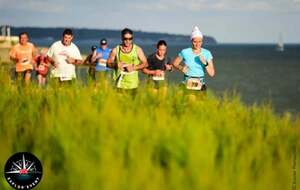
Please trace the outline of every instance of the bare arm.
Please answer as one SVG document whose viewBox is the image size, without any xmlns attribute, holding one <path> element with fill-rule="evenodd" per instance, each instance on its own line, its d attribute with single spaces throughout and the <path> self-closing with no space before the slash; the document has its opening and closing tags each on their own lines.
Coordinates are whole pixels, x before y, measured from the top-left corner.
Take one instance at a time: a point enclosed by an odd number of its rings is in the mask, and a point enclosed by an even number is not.
<svg viewBox="0 0 300 190">
<path fill-rule="evenodd" d="M 75 65 L 79 65 L 83 63 L 84 62 L 80 59 L 76 59 L 71 57 L 69 57 L 66 59 L 67 63 Z"/>
<path fill-rule="evenodd" d="M 147 68 L 145 68 L 141 71 L 143 71 L 143 73 L 150 75 L 155 75 L 156 73 L 156 71 L 154 70 L 150 70 Z"/>
<path fill-rule="evenodd" d="M 138 65 L 134 66 L 134 70 L 141 70 L 147 67 L 148 67 L 148 63 L 145 55 L 143 51 L 139 46 L 137 49 L 137 51 L 138 57 L 140 61 L 140 65 L 139 63 Z"/>
<path fill-rule="evenodd" d="M 83 60 L 81 59 L 75 59 L 74 63 L 73 64 L 75 65 L 79 65 L 83 63 Z"/>
<path fill-rule="evenodd" d="M 74 65 L 81 65 L 83 63 L 82 59 L 75 59 Z"/>
<path fill-rule="evenodd" d="M 56 67 L 55 61 L 51 58 L 52 57 L 47 56 L 47 59 L 49 63 L 55 67 Z"/>
<path fill-rule="evenodd" d="M 151 75 L 155 75 L 156 73 L 156 71 L 154 70 L 150 70 L 149 68 L 149 63 L 150 65 L 149 59 L 147 59 L 148 65 L 148 67 L 143 68 L 142 70 L 144 74 Z"/>
<path fill-rule="evenodd" d="M 110 52 L 109 57 L 107 61 L 107 67 L 111 68 L 115 68 L 115 62 L 116 52 L 116 48 L 115 48 Z"/>
<path fill-rule="evenodd" d="M 35 60 L 36 56 L 36 50 L 35 46 L 33 46 L 32 53 L 32 63 L 34 66 L 35 68 L 36 64 L 36 58 Z"/>
<path fill-rule="evenodd" d="M 18 58 L 14 56 L 10 56 L 10 60 L 12 60 L 12 61 L 17 63 L 19 60 Z"/>
<path fill-rule="evenodd" d="M 182 58 L 178 56 L 174 59 L 174 60 L 172 64 L 175 68 L 184 73 L 186 73 L 187 69 L 187 67 L 186 66 L 182 66 L 180 63 L 182 62 Z"/>
<path fill-rule="evenodd" d="M 215 71 L 213 61 L 212 59 L 208 61 L 207 62 L 208 65 L 206 66 L 206 70 L 209 75 L 209 76 L 214 77 L 215 75 Z"/>
<path fill-rule="evenodd" d="M 91 63 L 97 62 L 95 61 L 100 57 L 97 57 L 97 53 L 95 49 L 92 54 L 91 61 Z"/>
<path fill-rule="evenodd" d="M 84 65 L 89 65 L 90 61 L 90 59 L 91 55 L 88 55 L 83 62 Z"/>
<path fill-rule="evenodd" d="M 206 70 L 209 75 L 209 76 L 214 77 L 215 73 L 213 62 L 213 60 L 211 59 L 207 61 L 204 57 L 200 55 L 199 57 L 202 63 L 206 65 L 205 66 Z"/>
<path fill-rule="evenodd" d="M 17 63 L 19 60 L 16 53 L 15 47 L 14 47 L 10 50 L 9 54 L 10 60 L 11 60 Z"/>
</svg>

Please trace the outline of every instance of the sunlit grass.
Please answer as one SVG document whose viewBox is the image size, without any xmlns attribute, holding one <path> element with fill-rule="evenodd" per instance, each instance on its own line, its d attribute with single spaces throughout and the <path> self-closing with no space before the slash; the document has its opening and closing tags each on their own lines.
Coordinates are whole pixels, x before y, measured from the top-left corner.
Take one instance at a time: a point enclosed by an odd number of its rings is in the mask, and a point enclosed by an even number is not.
<svg viewBox="0 0 300 190">
<path fill-rule="evenodd" d="M 128 94 L 117 93 L 110 85 L 100 84 L 96 89 L 93 83 L 85 85 L 79 83 L 69 86 L 56 86 L 51 84 L 44 88 L 40 88 L 36 85 L 20 87 L 14 83 L 4 71 L 0 71 L 0 83 L 1 87 L 0 100 L 0 168 L 4 167 L 6 160 L 15 152 L 28 151 L 33 153 L 41 160 L 44 170 L 43 179 L 36 189 L 171 189 L 280 189 L 290 189 L 292 184 L 292 155 L 294 146 L 299 151 L 300 123 L 299 119 L 292 120 L 289 113 L 279 116 L 275 115 L 270 105 L 254 106 L 246 106 L 241 103 L 238 96 L 229 93 L 222 98 L 215 97 L 213 93 L 209 91 L 206 96 L 195 96 L 187 94 L 178 86 L 170 86 L 167 91 L 155 92 L 146 86 L 141 87 L 135 97 Z M 0 183 L 0 189 L 10 189 L 2 176 Z M 297 161 L 298 172 L 300 163 Z"/>
</svg>

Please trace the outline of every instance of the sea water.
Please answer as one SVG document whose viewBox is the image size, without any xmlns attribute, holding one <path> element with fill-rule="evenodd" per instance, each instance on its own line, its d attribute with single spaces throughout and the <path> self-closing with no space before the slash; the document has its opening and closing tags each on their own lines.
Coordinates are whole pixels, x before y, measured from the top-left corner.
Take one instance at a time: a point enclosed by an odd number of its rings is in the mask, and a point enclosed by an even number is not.
<svg viewBox="0 0 300 190">
<path fill-rule="evenodd" d="M 225 91 L 235 91 L 240 95 L 243 102 L 250 104 L 272 103 L 275 110 L 280 113 L 287 111 L 295 113 L 300 113 L 300 45 L 285 45 L 285 51 L 281 52 L 276 50 L 276 44 L 220 44 L 216 45 L 204 45 L 203 47 L 210 50 L 213 56 L 216 73 L 215 78 L 206 77 L 207 86 L 211 90 L 220 95 Z M 170 42 L 168 48 L 168 56 L 172 58 L 178 55 L 181 49 L 186 48 L 190 46 L 189 42 L 182 44 L 175 44 Z M 92 45 L 97 45 L 97 40 L 77 40 L 75 42 L 83 54 L 88 54 Z M 140 47 L 142 47 L 147 56 L 155 51 L 155 43 L 144 43 L 140 42 Z M 179 84 L 183 77 L 181 73 L 177 72 L 173 72 L 168 75 L 170 83 Z M 78 70 L 78 78 L 84 81 L 87 76 L 86 68 Z M 42 41 L 35 41 L 37 45 L 49 46 L 51 43 L 44 40 Z M 109 44 L 112 48 L 120 42 L 115 40 Z"/>
</svg>

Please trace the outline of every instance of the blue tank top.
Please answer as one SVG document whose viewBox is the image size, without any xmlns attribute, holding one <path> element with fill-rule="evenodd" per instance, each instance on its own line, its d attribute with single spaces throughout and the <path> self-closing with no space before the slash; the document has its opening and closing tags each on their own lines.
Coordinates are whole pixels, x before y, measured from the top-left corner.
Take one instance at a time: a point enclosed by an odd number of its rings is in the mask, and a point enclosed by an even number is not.
<svg viewBox="0 0 300 190">
<path fill-rule="evenodd" d="M 97 48 L 96 50 L 97 54 L 101 54 L 101 58 L 97 59 L 96 64 L 96 71 L 102 71 L 111 70 L 105 66 L 106 64 L 106 62 L 108 58 L 111 51 L 111 49 L 109 48 L 104 49 L 100 48 Z"/>
</svg>

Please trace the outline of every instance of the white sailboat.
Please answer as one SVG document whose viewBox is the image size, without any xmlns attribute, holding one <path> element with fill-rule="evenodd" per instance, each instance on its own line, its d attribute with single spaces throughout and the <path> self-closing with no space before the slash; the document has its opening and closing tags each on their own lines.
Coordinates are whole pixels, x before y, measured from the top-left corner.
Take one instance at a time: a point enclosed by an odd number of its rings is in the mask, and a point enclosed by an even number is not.
<svg viewBox="0 0 300 190">
<path fill-rule="evenodd" d="M 276 50 L 279 51 L 284 51 L 284 46 L 282 34 L 280 32 L 279 39 Z"/>
</svg>

